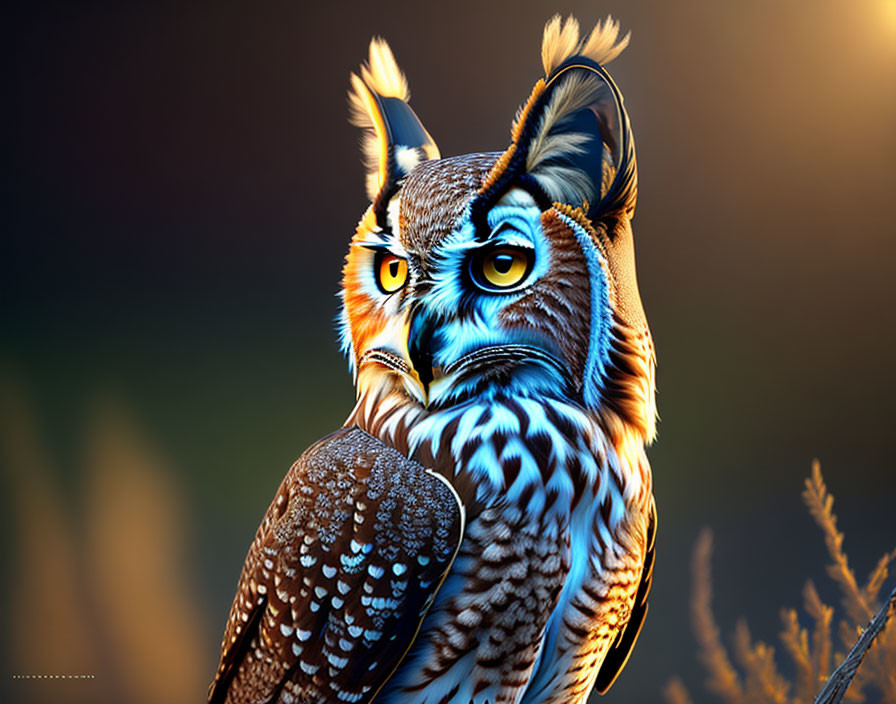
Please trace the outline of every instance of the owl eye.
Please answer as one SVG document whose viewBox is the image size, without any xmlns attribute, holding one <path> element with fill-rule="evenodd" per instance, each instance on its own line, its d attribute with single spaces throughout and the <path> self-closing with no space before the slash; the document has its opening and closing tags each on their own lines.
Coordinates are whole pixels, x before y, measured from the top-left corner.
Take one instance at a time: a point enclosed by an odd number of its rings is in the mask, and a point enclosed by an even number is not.
<svg viewBox="0 0 896 704">
<path fill-rule="evenodd" d="M 474 257 L 471 263 L 471 274 L 475 283 L 483 289 L 494 291 L 507 289 L 517 285 L 528 275 L 532 267 L 532 250 L 509 247 L 500 247 L 487 251 L 481 255 Z"/>
<path fill-rule="evenodd" d="M 381 252 L 376 255 L 375 266 L 377 285 L 383 293 L 389 294 L 394 293 L 404 287 L 407 281 L 408 269 L 406 260 L 387 252 Z"/>
</svg>

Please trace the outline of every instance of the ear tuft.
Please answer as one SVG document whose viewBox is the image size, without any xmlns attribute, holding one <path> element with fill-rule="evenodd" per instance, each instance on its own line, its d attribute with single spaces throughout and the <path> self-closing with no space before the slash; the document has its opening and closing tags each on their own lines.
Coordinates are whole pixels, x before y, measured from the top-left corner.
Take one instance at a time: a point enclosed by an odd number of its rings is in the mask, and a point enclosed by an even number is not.
<svg viewBox="0 0 896 704">
<path fill-rule="evenodd" d="M 578 53 L 602 65 L 613 61 L 628 46 L 631 36 L 631 32 L 620 38 L 620 23 L 609 16 L 603 22 L 599 21 L 588 37 L 584 40 Z"/>
<path fill-rule="evenodd" d="M 382 130 L 375 120 L 375 102 L 369 90 L 362 79 L 356 74 L 352 73 L 350 77 L 351 87 L 348 94 L 350 117 L 350 122 L 361 129 L 361 143 L 362 159 L 366 173 L 365 180 L 365 189 L 368 197 L 372 200 L 380 189 L 383 176 L 380 172 L 380 164 L 383 158 L 383 153 L 384 146 L 379 135 Z"/>
<path fill-rule="evenodd" d="M 544 29 L 542 44 L 542 60 L 546 77 L 567 58 L 575 53 L 579 43 L 579 22 L 571 15 L 564 22 L 560 15 L 556 14 L 549 20 Z"/>
<path fill-rule="evenodd" d="M 362 151 L 366 172 L 366 189 L 380 220 L 388 200 L 401 180 L 420 162 L 427 159 L 439 158 L 438 148 L 408 104 L 410 93 L 405 76 L 399 68 L 387 41 L 375 36 L 370 44 L 368 61 L 361 66 L 360 75 L 351 74 L 351 88 L 348 94 L 351 122 L 362 129 Z"/>
<path fill-rule="evenodd" d="M 382 37 L 374 37 L 371 41 L 369 49 L 369 61 L 361 67 L 363 81 L 375 92 L 384 97 L 398 98 L 406 102 L 410 99 L 410 93 L 406 79 L 396 62 L 393 54 L 387 42 Z"/>
<path fill-rule="evenodd" d="M 498 159 L 483 180 L 479 198 L 473 203 L 472 215 L 479 225 L 492 205 L 511 187 L 520 187 L 529 192 L 543 210 L 559 203 L 582 209 L 590 221 L 616 213 L 632 217 L 637 196 L 637 173 L 633 137 L 621 94 L 603 65 L 617 56 L 628 45 L 629 35 L 619 39 L 619 24 L 611 18 L 599 23 L 585 39 L 580 39 L 578 22 L 570 16 L 565 21 L 556 15 L 546 25 L 543 38 L 542 57 L 546 75 L 537 81 L 527 101 L 517 114 L 511 133 L 511 145 Z"/>
<path fill-rule="evenodd" d="M 554 201 L 570 203 L 599 200 L 602 194 L 599 189 L 606 179 L 605 175 L 595 182 L 576 163 L 574 157 L 586 154 L 600 135 L 573 129 L 557 129 L 562 123 L 570 121 L 570 117 L 598 102 L 607 91 L 606 84 L 593 80 L 591 75 L 571 72 L 567 79 L 558 85 L 545 106 L 537 129 L 528 147 L 526 158 L 526 171 L 534 176 Z M 604 165 L 604 173 L 610 156 L 605 147 L 601 147 L 595 157 Z"/>
<path fill-rule="evenodd" d="M 591 33 L 580 42 L 578 21 L 570 15 L 564 22 L 558 14 L 551 18 L 545 26 L 542 44 L 542 60 L 546 77 L 550 76 L 554 70 L 569 58 L 575 55 L 582 56 L 602 65 L 608 63 L 617 57 L 629 44 L 631 32 L 619 39 L 620 24 L 609 15 L 603 22 L 598 21 Z"/>
</svg>

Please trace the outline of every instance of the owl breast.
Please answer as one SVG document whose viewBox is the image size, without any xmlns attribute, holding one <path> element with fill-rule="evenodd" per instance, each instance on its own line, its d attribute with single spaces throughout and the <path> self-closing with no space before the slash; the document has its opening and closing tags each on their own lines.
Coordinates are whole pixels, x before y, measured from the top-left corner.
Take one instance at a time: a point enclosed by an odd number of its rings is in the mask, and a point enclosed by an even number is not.
<svg viewBox="0 0 896 704">
<path fill-rule="evenodd" d="M 609 443 L 591 417 L 579 407 L 560 400 L 495 397 L 424 415 L 412 403 L 403 409 L 394 402 L 358 403 L 370 412 L 355 414 L 351 420 L 449 478 L 467 511 L 467 528 L 458 555 L 423 624 L 412 648 L 377 699 L 384 702 L 555 702 L 585 701 L 605 653 L 627 621 L 644 562 L 644 517 L 651 493 L 642 449 L 629 458 L 624 449 Z"/>
</svg>

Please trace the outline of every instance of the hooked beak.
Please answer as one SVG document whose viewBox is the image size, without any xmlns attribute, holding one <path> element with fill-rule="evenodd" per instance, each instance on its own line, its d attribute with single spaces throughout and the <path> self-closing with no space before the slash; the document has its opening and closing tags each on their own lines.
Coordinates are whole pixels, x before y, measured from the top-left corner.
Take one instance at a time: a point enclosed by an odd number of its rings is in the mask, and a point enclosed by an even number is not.
<svg viewBox="0 0 896 704">
<path fill-rule="evenodd" d="M 428 396 L 429 386 L 435 376 L 433 365 L 432 348 L 434 335 L 436 328 L 436 320 L 428 314 L 425 308 L 417 305 L 412 308 L 408 330 L 407 348 L 410 361 L 425 392 Z"/>
<path fill-rule="evenodd" d="M 358 363 L 359 369 L 369 363 L 392 370 L 402 378 L 407 392 L 425 407 L 429 405 L 432 382 L 438 382 L 444 375 L 440 369 L 433 367 L 434 340 L 438 325 L 438 316 L 428 315 L 426 309 L 419 305 L 414 305 L 400 324 L 396 321 L 385 329 L 371 342 L 371 347 L 364 352 Z"/>
</svg>

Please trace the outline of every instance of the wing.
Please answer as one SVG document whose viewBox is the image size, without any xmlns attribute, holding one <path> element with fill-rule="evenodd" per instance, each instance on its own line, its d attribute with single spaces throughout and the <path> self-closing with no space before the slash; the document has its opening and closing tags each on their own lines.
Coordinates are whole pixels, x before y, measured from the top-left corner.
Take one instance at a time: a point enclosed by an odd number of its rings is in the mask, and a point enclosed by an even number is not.
<svg viewBox="0 0 896 704">
<path fill-rule="evenodd" d="M 648 609 L 648 598 L 652 582 L 652 575 L 655 558 L 655 542 L 657 518 L 655 504 L 652 504 L 647 533 L 647 548 L 641 578 L 630 617 L 625 627 L 619 634 L 605 657 L 595 681 L 594 690 L 602 695 L 606 693 L 627 663 L 642 628 Z"/>
<path fill-rule="evenodd" d="M 447 481 L 356 427 L 335 432 L 307 450 L 289 471 L 264 518 L 246 559 L 224 636 L 222 660 L 209 693 L 209 703 L 314 702 L 368 702 L 391 675 L 415 639 L 419 626 L 452 562 L 462 538 L 464 515 L 459 499 Z"/>
</svg>

